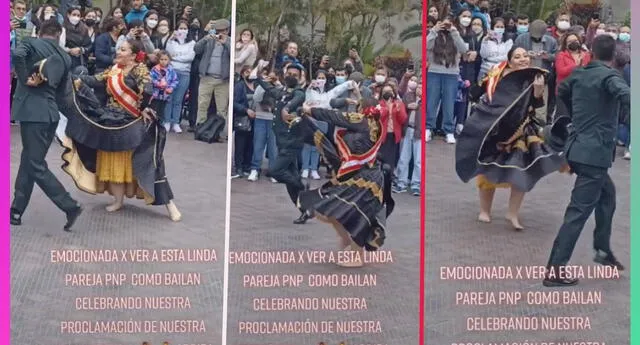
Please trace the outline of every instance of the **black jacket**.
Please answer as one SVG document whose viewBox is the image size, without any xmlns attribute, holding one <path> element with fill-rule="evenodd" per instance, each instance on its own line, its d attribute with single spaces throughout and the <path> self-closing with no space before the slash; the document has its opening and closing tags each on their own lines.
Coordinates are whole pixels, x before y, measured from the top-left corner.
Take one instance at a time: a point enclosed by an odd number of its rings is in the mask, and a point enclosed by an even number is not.
<svg viewBox="0 0 640 345">
<path fill-rule="evenodd" d="M 620 111 L 628 111 L 630 104 L 630 88 L 618 71 L 599 61 L 593 61 L 584 67 L 576 69 L 558 88 L 558 97 L 568 106 L 572 119 L 573 128 L 566 144 L 566 156 L 569 161 L 598 167 L 607 168 L 611 167 L 614 157 L 616 136 Z"/>
<path fill-rule="evenodd" d="M 58 100 L 67 85 L 71 66 L 71 60 L 69 56 L 59 45 L 57 40 L 45 39 L 37 39 L 25 39 L 12 51 L 12 59 L 17 76 L 17 85 L 12 108 L 12 119 L 21 122 L 32 122 L 49 123 L 59 121 Z M 26 86 L 26 83 L 36 64 L 43 64 L 42 74 L 48 79 L 37 87 Z"/>
</svg>

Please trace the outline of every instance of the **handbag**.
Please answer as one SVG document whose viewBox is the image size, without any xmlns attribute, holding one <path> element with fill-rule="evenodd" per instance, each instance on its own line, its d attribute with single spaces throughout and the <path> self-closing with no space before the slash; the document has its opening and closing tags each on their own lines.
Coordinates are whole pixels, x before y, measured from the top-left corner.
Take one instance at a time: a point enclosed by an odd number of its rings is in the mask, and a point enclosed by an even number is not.
<svg viewBox="0 0 640 345">
<path fill-rule="evenodd" d="M 250 132 L 252 129 L 252 124 L 251 119 L 247 116 L 233 116 L 233 128 L 235 131 L 244 132 Z"/>
</svg>

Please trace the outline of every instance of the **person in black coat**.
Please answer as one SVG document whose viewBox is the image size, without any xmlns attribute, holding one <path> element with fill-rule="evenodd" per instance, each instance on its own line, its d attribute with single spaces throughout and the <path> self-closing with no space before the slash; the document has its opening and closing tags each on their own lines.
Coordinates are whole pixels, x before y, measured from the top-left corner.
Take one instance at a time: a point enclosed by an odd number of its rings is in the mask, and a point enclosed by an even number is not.
<svg viewBox="0 0 640 345">
<path fill-rule="evenodd" d="M 58 44 L 63 27 L 54 19 L 43 22 L 40 29 L 40 38 L 22 41 L 13 52 L 12 57 L 18 81 L 17 90 L 13 106 L 13 120 L 19 121 L 23 148 L 18 172 L 15 183 L 14 199 L 10 211 L 10 224 L 16 226 L 22 224 L 21 218 L 27 207 L 35 184 L 37 184 L 59 209 L 66 213 L 67 221 L 63 229 L 69 231 L 82 211 L 82 207 L 70 195 L 61 183 L 49 169 L 45 159 L 52 142 L 60 119 L 57 101 L 58 95 L 68 81 L 70 70 L 72 66 L 71 58 Z"/>
<path fill-rule="evenodd" d="M 548 272 L 543 284 L 547 286 L 570 286 L 578 283 L 577 279 L 564 275 L 562 269 L 569 261 L 581 232 L 591 214 L 595 211 L 595 224 L 593 248 L 596 252 L 594 262 L 621 270 L 625 269 L 614 255 L 610 246 L 612 223 L 616 205 L 616 195 L 614 183 L 608 173 L 615 155 L 615 138 L 620 114 L 610 109 L 628 109 L 630 105 L 630 88 L 618 71 L 612 68 L 615 53 L 616 41 L 608 35 L 600 35 L 594 40 L 592 48 L 593 60 L 586 67 L 577 69 L 559 86 L 558 97 L 569 107 L 572 123 L 572 127 L 565 146 L 565 155 L 573 173 L 577 175 L 570 202 L 565 212 L 564 221 L 554 242 L 547 266 Z"/>
</svg>

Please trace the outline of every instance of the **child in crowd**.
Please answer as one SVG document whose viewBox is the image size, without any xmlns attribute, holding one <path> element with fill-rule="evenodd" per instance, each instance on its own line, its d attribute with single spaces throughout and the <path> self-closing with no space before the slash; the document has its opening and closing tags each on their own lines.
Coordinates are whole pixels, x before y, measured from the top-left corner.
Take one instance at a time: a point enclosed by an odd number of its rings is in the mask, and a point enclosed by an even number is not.
<svg viewBox="0 0 640 345">
<path fill-rule="evenodd" d="M 459 134 L 462 132 L 466 118 L 468 109 L 467 106 L 468 98 L 468 94 L 467 89 L 471 86 L 471 82 L 468 80 L 463 80 L 460 73 L 458 76 L 458 89 L 454 106 L 454 113 L 456 120 L 456 133 Z"/>
<path fill-rule="evenodd" d="M 165 107 L 170 98 L 173 91 L 178 85 L 179 80 L 176 72 L 170 64 L 170 55 L 165 51 L 161 51 L 157 54 L 159 61 L 150 71 L 153 87 L 152 107 L 161 118 L 159 120 L 163 122 L 164 127 L 168 133 L 172 125 L 168 122 L 164 121 Z"/>
</svg>

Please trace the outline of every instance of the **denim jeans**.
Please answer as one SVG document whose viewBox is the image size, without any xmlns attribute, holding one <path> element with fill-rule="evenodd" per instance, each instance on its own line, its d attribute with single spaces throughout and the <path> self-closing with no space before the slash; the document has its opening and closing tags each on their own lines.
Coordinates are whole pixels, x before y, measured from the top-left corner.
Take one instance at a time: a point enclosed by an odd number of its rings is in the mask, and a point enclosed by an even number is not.
<svg viewBox="0 0 640 345">
<path fill-rule="evenodd" d="M 442 129 L 446 134 L 453 134 L 455 129 L 454 120 L 454 107 L 456 95 L 458 88 L 458 75 L 450 75 L 446 74 L 434 73 L 429 72 L 427 80 L 427 129 L 435 131 L 438 112 L 438 105 L 441 104 L 443 114 Z"/>
<path fill-rule="evenodd" d="M 181 113 L 183 105 L 184 97 L 189 87 L 190 75 L 189 73 L 177 72 L 178 77 L 179 81 L 178 85 L 171 95 L 169 101 L 165 110 L 165 123 L 176 124 L 180 124 Z"/>
<path fill-rule="evenodd" d="M 618 131 L 618 140 L 619 140 L 624 144 L 625 148 L 629 148 L 631 140 L 630 131 L 630 125 L 626 124 L 619 124 Z"/>
<path fill-rule="evenodd" d="M 396 171 L 397 180 L 396 185 L 399 189 L 405 189 L 409 183 L 408 179 L 409 171 L 409 164 L 412 158 L 414 161 L 411 182 L 410 180 L 410 186 L 412 190 L 419 190 L 421 182 L 421 140 L 414 137 L 415 129 L 410 127 L 408 127 L 401 144 L 400 155 Z"/>
<path fill-rule="evenodd" d="M 302 150 L 302 170 L 317 170 L 319 163 L 319 153 L 316 147 L 308 144 L 305 144 Z"/>
<path fill-rule="evenodd" d="M 251 169 L 260 171 L 265 153 L 265 147 L 269 158 L 269 170 L 271 171 L 274 163 L 277 157 L 278 150 L 277 149 L 275 138 L 272 127 L 272 120 L 256 119 L 254 120 L 253 131 L 253 158 L 251 164 Z"/>
</svg>

